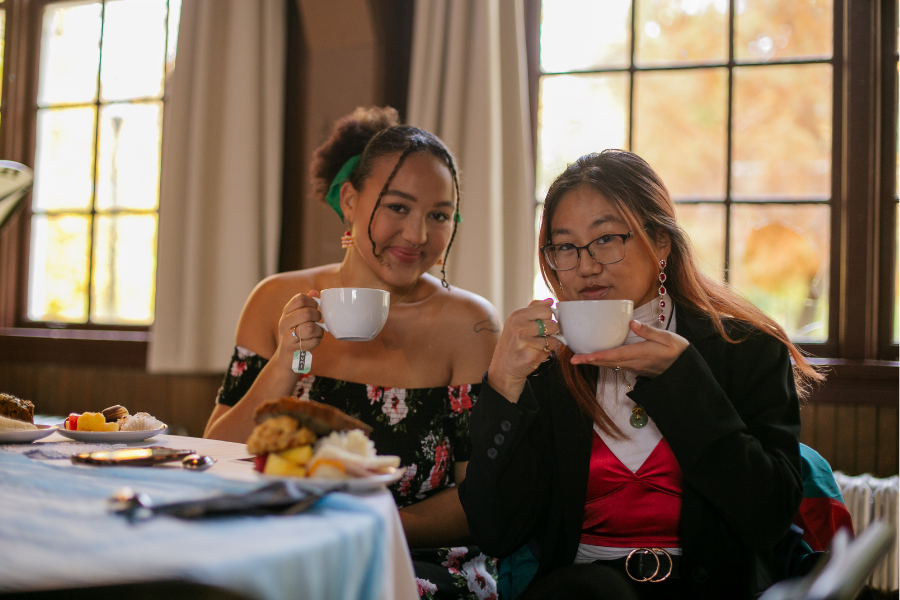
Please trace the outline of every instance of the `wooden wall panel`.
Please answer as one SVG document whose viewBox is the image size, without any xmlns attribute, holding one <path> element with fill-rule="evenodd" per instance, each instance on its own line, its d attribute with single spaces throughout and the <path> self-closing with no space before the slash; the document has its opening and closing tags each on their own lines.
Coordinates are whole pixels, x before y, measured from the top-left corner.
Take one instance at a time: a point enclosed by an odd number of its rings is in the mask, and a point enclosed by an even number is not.
<svg viewBox="0 0 900 600">
<path fill-rule="evenodd" d="M 830 405 L 819 405 L 815 407 L 815 412 L 811 414 L 812 419 L 806 419 L 805 416 L 807 414 L 805 410 L 801 410 L 801 418 L 802 428 L 812 427 L 812 435 L 814 442 L 811 446 L 830 462 L 833 463 L 834 458 L 835 438 L 835 407 Z"/>
<path fill-rule="evenodd" d="M 856 405 L 856 437 L 854 446 L 856 453 L 854 464 L 854 471 L 873 473 L 876 471 L 877 439 L 877 414 L 880 407 L 868 405 Z"/>
<path fill-rule="evenodd" d="M 878 413 L 877 433 L 878 437 L 878 451 L 876 457 L 876 473 L 882 475 L 898 473 L 898 460 L 900 452 L 900 436 L 898 436 L 898 411 L 897 407 L 880 406 Z"/>
<path fill-rule="evenodd" d="M 217 375 L 151 375 L 142 370 L 111 367 L 85 367 L 55 364 L 3 363 L 0 367 L 0 390 L 34 401 L 37 413 L 49 415 L 66 415 L 71 412 L 97 411 L 115 404 L 126 406 L 132 413 L 142 411 L 150 413 L 168 424 L 172 433 L 201 437 L 213 405 L 222 377 Z"/>
<path fill-rule="evenodd" d="M 2 363 L 0 367 L 0 390 L 35 401 L 38 413 L 64 415 L 74 411 L 98 410 L 114 404 L 122 404 L 134 412 L 145 410 L 171 425 L 173 433 L 201 436 L 212 407 L 222 376 L 149 375 L 142 370 L 111 367 L 84 367 L 56 364 Z M 898 474 L 898 447 L 900 443 L 897 405 L 855 403 L 840 405 L 811 401 L 801 409 L 801 441 L 816 450 L 837 470 L 850 474 L 870 473 L 882 477 Z"/>
<path fill-rule="evenodd" d="M 801 429 L 800 442 L 810 447 L 816 448 L 815 429 L 813 426 L 807 426 L 807 423 L 812 423 L 815 418 L 815 406 L 810 404 L 805 406 L 801 410 L 801 421 L 802 425 Z"/>
<path fill-rule="evenodd" d="M 855 458 L 856 425 L 855 412 L 856 407 L 852 405 L 840 405 L 835 407 L 835 444 L 833 452 L 833 459 L 829 460 L 833 469 L 848 473 L 854 472 Z"/>
<path fill-rule="evenodd" d="M 833 470 L 852 475 L 867 473 L 882 477 L 898 474 L 898 450 L 900 446 L 900 431 L 898 427 L 898 405 L 852 403 L 848 405 L 810 403 L 801 409 L 801 442 L 813 448 L 829 462 Z"/>
</svg>

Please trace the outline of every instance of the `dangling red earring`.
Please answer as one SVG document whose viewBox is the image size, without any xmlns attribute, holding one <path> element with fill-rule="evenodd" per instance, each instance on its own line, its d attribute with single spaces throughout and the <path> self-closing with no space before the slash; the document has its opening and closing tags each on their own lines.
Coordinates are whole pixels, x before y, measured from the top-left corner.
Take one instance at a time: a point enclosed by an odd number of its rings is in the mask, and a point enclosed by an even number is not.
<svg viewBox="0 0 900 600">
<path fill-rule="evenodd" d="M 355 245 L 355 241 L 351 234 L 351 232 L 349 229 L 341 236 L 341 248 L 346 249 L 351 247 Z"/>
<path fill-rule="evenodd" d="M 667 278 L 664 269 L 666 268 L 667 264 L 666 260 L 662 259 L 659 262 L 660 274 L 659 272 L 658 307 L 659 313 L 657 318 L 660 323 L 664 323 L 666 319 L 664 312 L 664 309 L 666 305 L 664 298 L 667 292 L 664 284 Z"/>
</svg>

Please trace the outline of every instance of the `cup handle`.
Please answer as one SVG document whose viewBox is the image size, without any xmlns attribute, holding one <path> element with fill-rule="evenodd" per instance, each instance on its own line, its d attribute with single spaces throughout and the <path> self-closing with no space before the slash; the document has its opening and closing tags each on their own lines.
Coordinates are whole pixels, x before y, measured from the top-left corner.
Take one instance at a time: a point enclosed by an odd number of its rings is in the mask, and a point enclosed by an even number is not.
<svg viewBox="0 0 900 600">
<path fill-rule="evenodd" d="M 558 312 L 556 307 L 551 307 L 551 311 L 558 324 L 560 331 L 558 334 L 551 334 L 550 337 L 552 337 L 564 345 L 568 345 L 566 341 L 562 332 L 562 326 L 559 317 Z"/>
<path fill-rule="evenodd" d="M 324 322 L 320 322 L 322 323 L 317 323 L 323 330 L 330 333 L 330 331 L 327 326 Z M 319 308 L 321 308 L 321 299 L 317 297 L 310 297 L 317 302 Z"/>
</svg>

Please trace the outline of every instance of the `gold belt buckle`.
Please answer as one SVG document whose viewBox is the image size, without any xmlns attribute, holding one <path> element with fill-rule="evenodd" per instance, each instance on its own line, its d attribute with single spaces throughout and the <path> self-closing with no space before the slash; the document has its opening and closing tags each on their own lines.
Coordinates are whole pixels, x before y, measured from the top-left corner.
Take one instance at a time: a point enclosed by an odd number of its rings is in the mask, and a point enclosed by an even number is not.
<svg viewBox="0 0 900 600">
<path fill-rule="evenodd" d="M 673 569 L 673 561 L 671 556 L 665 549 L 659 548 L 636 548 L 629 553 L 626 559 L 625 566 L 626 574 L 633 580 L 639 582 L 651 582 L 656 583 L 664 581 L 671 576 Z M 656 559 L 657 565 L 653 573 L 648 577 L 639 578 L 634 576 L 629 570 L 630 561 L 637 552 L 643 555 L 652 555 Z M 660 561 L 660 556 L 665 556 L 668 561 L 668 571 L 664 576 L 657 578 L 659 574 L 661 566 Z"/>
</svg>

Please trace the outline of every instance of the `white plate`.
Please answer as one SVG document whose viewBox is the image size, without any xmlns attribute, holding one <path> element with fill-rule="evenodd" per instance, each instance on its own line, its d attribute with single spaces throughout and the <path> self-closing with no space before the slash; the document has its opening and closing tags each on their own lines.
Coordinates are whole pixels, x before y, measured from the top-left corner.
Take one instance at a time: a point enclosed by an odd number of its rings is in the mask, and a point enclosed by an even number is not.
<svg viewBox="0 0 900 600">
<path fill-rule="evenodd" d="M 0 432 L 0 443 L 30 443 L 50 435 L 57 430 L 57 425 L 36 425 L 37 430 L 11 431 Z"/>
<path fill-rule="evenodd" d="M 154 430 L 128 431 L 103 432 L 87 431 L 79 431 L 65 430 L 64 424 L 59 426 L 58 433 L 70 439 L 81 442 L 94 443 L 117 443 L 139 441 L 147 439 L 166 433 L 167 427 Z"/>
<path fill-rule="evenodd" d="M 344 479 L 303 478 L 284 476 L 278 476 L 259 474 L 263 479 L 288 479 L 296 482 L 302 487 L 318 488 L 324 491 L 336 490 L 351 492 L 364 492 L 373 491 L 400 480 L 406 471 L 406 467 L 399 467 L 392 473 Z"/>
</svg>

